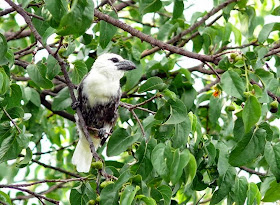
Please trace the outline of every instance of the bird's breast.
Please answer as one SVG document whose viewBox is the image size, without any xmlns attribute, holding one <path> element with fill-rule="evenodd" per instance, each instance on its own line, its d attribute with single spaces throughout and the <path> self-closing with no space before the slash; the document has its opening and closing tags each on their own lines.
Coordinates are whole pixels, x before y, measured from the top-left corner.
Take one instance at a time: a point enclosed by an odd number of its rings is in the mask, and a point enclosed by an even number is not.
<svg viewBox="0 0 280 205">
<path fill-rule="evenodd" d="M 94 78 L 86 78 L 83 83 L 83 95 L 87 96 L 89 103 L 91 107 L 97 104 L 105 104 L 109 102 L 113 96 L 121 95 L 120 94 L 120 88 L 119 81 L 109 81 L 105 79 L 101 76 L 97 76 Z"/>
</svg>

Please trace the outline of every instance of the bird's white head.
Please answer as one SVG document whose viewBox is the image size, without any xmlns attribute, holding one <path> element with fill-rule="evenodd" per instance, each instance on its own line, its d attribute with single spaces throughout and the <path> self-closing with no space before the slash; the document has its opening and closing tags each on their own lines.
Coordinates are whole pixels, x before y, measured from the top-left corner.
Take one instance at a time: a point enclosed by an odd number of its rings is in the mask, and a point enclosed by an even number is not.
<svg viewBox="0 0 280 205">
<path fill-rule="evenodd" d="M 128 60 L 123 59 L 122 57 L 116 54 L 110 53 L 106 53 L 101 55 L 96 59 L 96 60 L 93 65 L 91 72 L 96 72 L 103 75 L 109 79 L 113 79 L 118 80 L 123 77 L 125 71 L 132 70 L 136 68 L 135 64 L 132 62 Z"/>
</svg>

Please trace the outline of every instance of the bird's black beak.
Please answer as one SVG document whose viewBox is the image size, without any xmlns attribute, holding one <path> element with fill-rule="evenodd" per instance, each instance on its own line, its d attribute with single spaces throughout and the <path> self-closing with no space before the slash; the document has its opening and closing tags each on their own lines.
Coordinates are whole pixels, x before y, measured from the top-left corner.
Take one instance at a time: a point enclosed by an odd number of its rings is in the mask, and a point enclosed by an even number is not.
<svg viewBox="0 0 280 205">
<path fill-rule="evenodd" d="M 116 64 L 116 65 L 118 69 L 118 70 L 122 70 L 126 71 L 136 69 L 136 67 L 134 63 L 128 60 L 124 60 L 122 61 L 121 61 L 117 63 Z"/>
</svg>

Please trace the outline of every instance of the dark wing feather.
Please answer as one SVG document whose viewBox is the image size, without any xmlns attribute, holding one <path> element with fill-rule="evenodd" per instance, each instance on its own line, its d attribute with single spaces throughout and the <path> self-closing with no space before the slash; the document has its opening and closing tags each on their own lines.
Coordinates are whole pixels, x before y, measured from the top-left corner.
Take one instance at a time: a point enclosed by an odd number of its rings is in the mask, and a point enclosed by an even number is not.
<svg viewBox="0 0 280 205">
<path fill-rule="evenodd" d="M 121 94 L 120 90 L 118 90 L 118 92 L 116 96 L 112 96 L 109 101 L 108 103 L 102 104 L 96 104 L 92 107 L 89 105 L 87 97 L 82 93 L 83 86 L 81 84 L 78 90 L 78 96 L 80 104 L 80 108 L 86 124 L 88 126 L 99 129 L 103 128 L 105 124 L 111 125 L 113 127 L 116 121 L 118 116 L 117 111 L 119 105 Z"/>
</svg>

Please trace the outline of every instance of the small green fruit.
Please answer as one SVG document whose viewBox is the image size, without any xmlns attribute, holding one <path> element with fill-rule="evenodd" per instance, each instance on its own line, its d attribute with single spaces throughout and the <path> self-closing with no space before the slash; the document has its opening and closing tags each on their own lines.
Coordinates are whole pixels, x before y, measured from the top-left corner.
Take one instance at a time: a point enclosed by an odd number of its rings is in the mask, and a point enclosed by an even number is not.
<svg viewBox="0 0 280 205">
<path fill-rule="evenodd" d="M 253 95 L 251 92 L 244 92 L 243 94 L 244 94 L 246 98 L 247 96 L 247 98 Z"/>
<path fill-rule="evenodd" d="M 98 162 L 93 162 L 91 165 L 92 168 L 97 169 L 99 170 L 103 168 L 103 163 L 100 161 L 96 161 Z"/>
<path fill-rule="evenodd" d="M 278 108 L 279 103 L 277 102 L 279 101 L 275 100 L 274 101 L 270 103 L 270 107 L 273 108 Z"/>
<path fill-rule="evenodd" d="M 63 55 L 66 51 L 66 49 L 62 47 L 62 48 L 59 49 L 58 53 L 60 56 L 64 56 Z"/>
<path fill-rule="evenodd" d="M 237 62 L 239 60 L 243 60 L 243 57 L 241 55 L 237 55 L 234 60 Z"/>
<path fill-rule="evenodd" d="M 230 56 L 230 58 L 234 60 L 237 56 L 237 54 L 235 53 L 231 53 Z"/>
<path fill-rule="evenodd" d="M 100 188 L 102 188 L 102 189 L 109 185 L 109 184 L 113 184 L 115 182 L 111 181 L 105 181 L 100 184 Z"/>
<path fill-rule="evenodd" d="M 100 202 L 100 197 L 99 194 L 96 198 L 96 202 Z"/>
<path fill-rule="evenodd" d="M 87 205 L 95 205 L 96 203 L 95 202 L 97 201 L 93 200 L 89 200 L 91 201 L 88 201 Z"/>
<path fill-rule="evenodd" d="M 235 106 L 231 104 L 232 105 L 230 105 L 226 107 L 227 111 L 231 112 L 234 111 L 235 111 Z"/>
<path fill-rule="evenodd" d="M 275 113 L 278 112 L 278 108 L 279 104 L 277 100 L 274 100 L 274 101 L 270 103 L 270 111 L 271 113 Z"/>
</svg>

